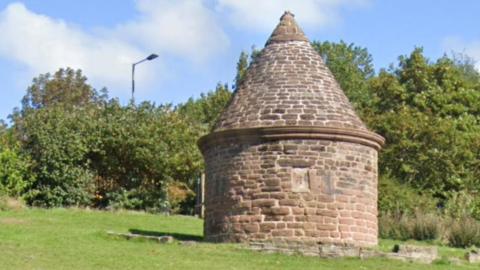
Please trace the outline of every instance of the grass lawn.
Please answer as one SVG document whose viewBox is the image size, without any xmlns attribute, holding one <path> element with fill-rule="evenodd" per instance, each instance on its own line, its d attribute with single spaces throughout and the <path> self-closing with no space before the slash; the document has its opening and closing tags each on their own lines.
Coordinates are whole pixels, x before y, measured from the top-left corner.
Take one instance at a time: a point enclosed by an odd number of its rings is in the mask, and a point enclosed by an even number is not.
<svg viewBox="0 0 480 270">
<path fill-rule="evenodd" d="M 190 217 L 174 216 L 170 217 L 132 212 L 106 212 L 71 209 L 55 209 L 51 210 L 34 209 L 0 212 L 0 270 L 15 269 L 162 269 L 322 269 L 480 269 L 480 265 L 450 265 L 444 261 L 431 265 L 414 264 L 380 258 L 363 260 L 351 258 L 345 259 L 323 259 L 312 257 L 290 256 L 278 254 L 265 254 L 241 249 L 237 245 L 204 243 L 188 246 L 177 244 L 158 244 L 152 241 L 128 240 L 108 236 L 105 231 L 126 232 L 133 230 L 173 234 L 186 239 L 199 239 L 202 234 L 202 220 Z M 441 254 L 451 256 L 463 256 L 463 250 L 440 247 Z M 384 240 L 379 249 L 390 249 L 396 241 Z"/>
</svg>

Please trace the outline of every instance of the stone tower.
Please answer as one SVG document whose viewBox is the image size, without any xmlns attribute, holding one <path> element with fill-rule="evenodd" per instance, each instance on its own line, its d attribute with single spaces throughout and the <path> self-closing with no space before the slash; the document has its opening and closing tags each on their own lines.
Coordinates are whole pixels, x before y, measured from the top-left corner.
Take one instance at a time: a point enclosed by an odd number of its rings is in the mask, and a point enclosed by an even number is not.
<svg viewBox="0 0 480 270">
<path fill-rule="evenodd" d="M 352 106 L 318 53 L 313 49 L 291 13 L 285 12 L 260 54 L 250 66 L 244 79 L 237 88 L 230 103 L 221 116 L 213 132 L 201 138 L 199 144 L 206 162 L 205 236 L 207 240 L 219 242 L 247 242 L 253 244 L 262 243 L 288 249 L 301 249 L 305 246 L 328 244 L 359 247 L 377 245 L 377 152 L 385 142 L 382 137 L 368 130 L 356 114 Z"/>
</svg>

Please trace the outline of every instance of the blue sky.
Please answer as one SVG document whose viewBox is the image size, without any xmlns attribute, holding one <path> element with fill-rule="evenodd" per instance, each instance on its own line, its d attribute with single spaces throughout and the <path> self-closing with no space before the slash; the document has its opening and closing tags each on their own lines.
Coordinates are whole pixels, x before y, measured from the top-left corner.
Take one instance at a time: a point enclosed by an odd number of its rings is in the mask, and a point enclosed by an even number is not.
<svg viewBox="0 0 480 270">
<path fill-rule="evenodd" d="M 108 87 L 111 97 L 118 97 L 125 104 L 130 96 L 130 64 L 152 53 L 157 53 L 160 57 L 154 61 L 141 64 L 137 69 L 137 84 L 136 101 L 151 100 L 157 103 L 178 103 L 211 89 L 219 82 L 231 83 L 235 75 L 235 65 L 241 50 L 249 50 L 253 46 L 261 48 L 278 21 L 284 10 L 291 10 L 311 40 L 347 41 L 366 47 L 373 56 L 376 69 L 386 67 L 400 55 L 410 53 L 415 46 L 423 46 L 428 57 L 434 59 L 453 50 L 466 53 L 480 61 L 480 1 L 470 0 L 402 0 L 193 0 L 88 0 L 76 1 L 54 0 L 23 0 L 16 1 L 0 0 L 0 114 L 0 118 L 5 119 L 19 103 L 32 79 L 40 73 L 53 72 L 61 67 L 81 68 L 94 88 Z"/>
</svg>

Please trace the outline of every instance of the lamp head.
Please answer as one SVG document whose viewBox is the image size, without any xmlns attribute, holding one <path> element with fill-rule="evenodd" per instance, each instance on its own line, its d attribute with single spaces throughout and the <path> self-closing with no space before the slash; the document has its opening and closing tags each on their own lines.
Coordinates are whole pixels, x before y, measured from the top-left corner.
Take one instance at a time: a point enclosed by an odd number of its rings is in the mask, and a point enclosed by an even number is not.
<svg viewBox="0 0 480 270">
<path fill-rule="evenodd" d="M 152 54 L 150 55 L 146 58 L 146 59 L 150 61 L 151 60 L 152 60 L 158 57 L 158 55 L 156 54 Z"/>
</svg>

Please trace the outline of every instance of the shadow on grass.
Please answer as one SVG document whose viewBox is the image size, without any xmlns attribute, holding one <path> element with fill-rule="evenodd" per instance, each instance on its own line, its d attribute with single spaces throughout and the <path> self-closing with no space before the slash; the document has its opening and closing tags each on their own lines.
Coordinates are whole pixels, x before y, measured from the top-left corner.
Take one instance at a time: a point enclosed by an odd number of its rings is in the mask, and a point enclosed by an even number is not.
<svg viewBox="0 0 480 270">
<path fill-rule="evenodd" d="M 195 241 L 199 242 L 203 241 L 203 237 L 202 236 L 186 234 L 178 233 L 163 232 L 155 231 L 150 231 L 138 229 L 129 229 L 129 233 L 147 236 L 153 236 L 157 237 L 164 236 L 171 236 L 178 240 L 183 241 Z"/>
</svg>

